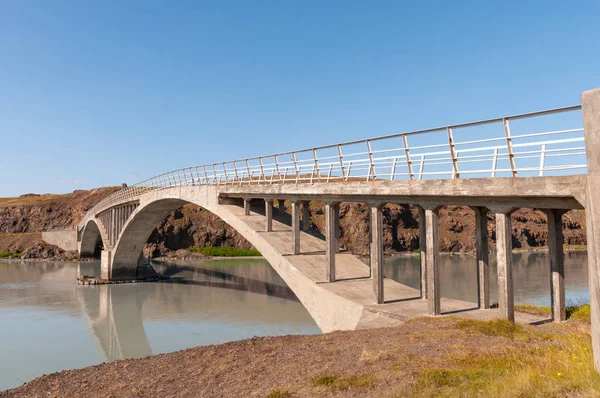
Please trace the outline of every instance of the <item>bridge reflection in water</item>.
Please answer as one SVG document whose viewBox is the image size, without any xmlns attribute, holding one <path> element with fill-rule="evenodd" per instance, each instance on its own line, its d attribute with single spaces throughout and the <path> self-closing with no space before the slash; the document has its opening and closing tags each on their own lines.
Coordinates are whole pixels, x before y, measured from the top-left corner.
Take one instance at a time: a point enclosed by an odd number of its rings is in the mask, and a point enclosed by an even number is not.
<svg viewBox="0 0 600 398">
<path fill-rule="evenodd" d="M 251 330 L 260 323 L 276 324 L 283 323 L 312 323 L 308 313 L 299 316 L 298 311 L 276 311 L 264 301 L 275 299 L 301 306 L 295 295 L 264 260 L 251 260 L 241 264 L 239 260 L 204 261 L 204 266 L 196 266 L 186 262 L 154 263 L 154 267 L 161 275 L 172 276 L 171 280 L 159 283 L 140 283 L 134 286 L 128 285 L 85 286 L 77 289 L 77 297 L 104 361 L 148 356 L 154 354 L 144 327 L 144 319 L 178 318 L 178 314 L 187 314 L 192 317 L 194 312 L 200 312 L 205 318 L 229 317 L 236 322 L 249 325 Z M 98 263 L 79 263 L 78 275 L 93 275 L 99 272 Z M 209 288 L 205 289 L 180 289 L 176 285 L 188 285 Z M 319 332 L 315 325 L 311 332 Z M 223 331 L 221 336 L 232 333 Z M 204 344 L 200 340 L 193 345 Z M 177 320 L 187 321 L 186 317 Z M 218 336 L 206 336 L 212 339 Z M 262 313 L 257 317 L 257 311 Z"/>
</svg>

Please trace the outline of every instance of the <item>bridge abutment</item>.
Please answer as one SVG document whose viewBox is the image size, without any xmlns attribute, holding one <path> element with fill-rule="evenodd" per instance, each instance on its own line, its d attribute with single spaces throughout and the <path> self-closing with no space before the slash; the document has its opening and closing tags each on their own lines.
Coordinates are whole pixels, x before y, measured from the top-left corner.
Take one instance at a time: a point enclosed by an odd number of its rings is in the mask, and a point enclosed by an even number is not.
<svg viewBox="0 0 600 398">
<path fill-rule="evenodd" d="M 600 89 L 596 89 L 585 92 L 581 95 L 585 142 L 588 174 L 587 173 L 585 192 L 586 201 L 585 205 L 586 219 L 588 261 L 591 316 L 591 331 L 595 369 L 600 372 Z"/>
</svg>

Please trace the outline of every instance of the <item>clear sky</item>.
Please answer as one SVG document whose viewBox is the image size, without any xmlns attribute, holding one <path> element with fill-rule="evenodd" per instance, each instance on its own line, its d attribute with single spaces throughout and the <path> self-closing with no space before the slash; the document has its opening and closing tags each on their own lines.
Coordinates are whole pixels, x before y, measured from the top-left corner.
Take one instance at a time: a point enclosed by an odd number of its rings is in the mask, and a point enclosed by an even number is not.
<svg viewBox="0 0 600 398">
<path fill-rule="evenodd" d="M 60 1 L 0 0 L 0 196 L 14 196 L 25 193 L 64 192 L 135 181 L 177 168 L 443 125 L 576 104 L 582 91 L 600 86 L 600 1 L 364 1 Z"/>
</svg>

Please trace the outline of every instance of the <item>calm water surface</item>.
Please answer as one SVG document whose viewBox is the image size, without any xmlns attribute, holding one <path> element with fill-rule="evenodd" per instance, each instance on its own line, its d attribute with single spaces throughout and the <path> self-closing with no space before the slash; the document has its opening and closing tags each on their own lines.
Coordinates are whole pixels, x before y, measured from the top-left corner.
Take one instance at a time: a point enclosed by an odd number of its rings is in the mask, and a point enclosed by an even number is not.
<svg viewBox="0 0 600 398">
<path fill-rule="evenodd" d="M 0 390 L 14 387 L 43 374 L 61 370 L 77 368 L 117 359 L 140 357 L 183 349 L 199 345 L 214 344 L 261 335 L 304 334 L 320 333 L 319 329 L 291 291 L 264 260 L 221 260 L 217 261 L 184 261 L 155 265 L 158 271 L 176 278 L 172 283 L 147 283 L 107 286 L 77 286 L 74 282 L 77 275 L 97 275 L 100 263 L 0 263 Z M 519 303 L 549 304 L 548 256 L 544 253 L 522 253 L 514 255 L 515 301 Z M 476 301 L 476 273 L 473 255 L 441 256 L 442 294 L 447 297 Z M 573 303 L 588 302 L 586 252 L 571 252 L 566 254 L 566 284 L 567 300 Z M 385 275 L 417 288 L 419 281 L 419 257 L 386 258 Z M 492 299 L 496 296 L 495 278 L 491 277 Z"/>
</svg>

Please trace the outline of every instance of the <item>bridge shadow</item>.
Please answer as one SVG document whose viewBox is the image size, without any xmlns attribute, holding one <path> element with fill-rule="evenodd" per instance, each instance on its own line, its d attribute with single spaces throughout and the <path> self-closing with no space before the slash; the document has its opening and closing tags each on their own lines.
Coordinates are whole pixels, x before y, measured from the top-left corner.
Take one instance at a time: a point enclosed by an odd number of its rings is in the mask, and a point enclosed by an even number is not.
<svg viewBox="0 0 600 398">
<path fill-rule="evenodd" d="M 420 300 L 423 298 L 420 296 L 415 296 L 417 297 L 412 297 L 397 299 L 389 300 L 387 300 L 383 303 L 387 304 L 403 302 L 414 301 Z"/>
<path fill-rule="evenodd" d="M 281 284 L 277 284 L 224 271 L 209 268 L 197 267 L 168 262 L 158 261 L 152 261 L 165 267 L 164 268 L 163 276 L 171 277 L 163 283 L 171 283 L 223 288 L 260 294 L 292 301 L 299 301 L 297 297 L 289 287 Z M 205 280 L 185 279 L 177 275 L 184 272 L 189 272 L 196 276 L 199 275 L 215 279 L 213 280 Z"/>
<path fill-rule="evenodd" d="M 480 308 L 476 306 L 474 307 L 464 309 L 460 309 L 449 311 L 441 312 L 442 315 L 449 315 L 454 314 L 467 312 L 474 311 L 479 309 Z"/>
</svg>

